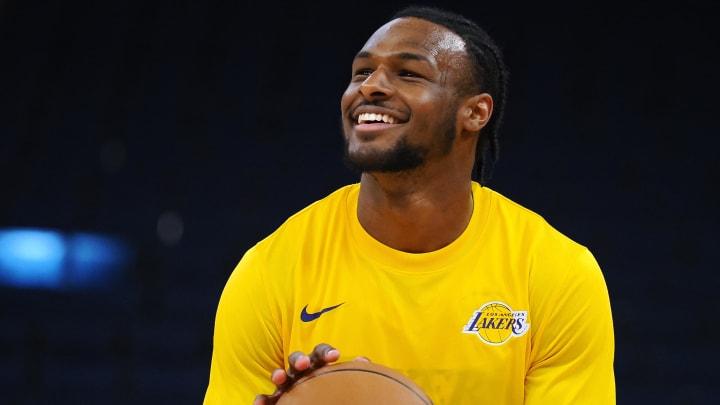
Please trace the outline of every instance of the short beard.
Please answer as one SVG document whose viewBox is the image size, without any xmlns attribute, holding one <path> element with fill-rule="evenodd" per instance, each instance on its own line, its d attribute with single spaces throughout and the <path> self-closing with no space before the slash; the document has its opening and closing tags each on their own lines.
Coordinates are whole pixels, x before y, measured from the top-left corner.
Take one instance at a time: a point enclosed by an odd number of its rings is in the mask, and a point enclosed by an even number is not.
<svg viewBox="0 0 720 405">
<path fill-rule="evenodd" d="M 427 148 L 410 145 L 404 137 L 392 149 L 381 151 L 372 151 L 368 153 L 362 153 L 350 154 L 347 140 L 345 143 L 343 160 L 346 166 L 351 170 L 359 174 L 363 172 L 396 173 L 416 169 L 424 164 L 428 153 Z"/>
<path fill-rule="evenodd" d="M 362 153 L 350 154 L 347 139 L 345 139 L 343 155 L 343 161 L 346 167 L 358 174 L 365 172 L 392 173 L 397 173 L 417 169 L 425 164 L 427 156 L 430 152 L 428 148 L 409 144 L 406 137 L 402 137 L 392 149 L 381 151 L 373 151 L 366 153 Z M 447 155 L 452 147 L 455 136 L 454 127 L 454 122 L 448 120 L 445 125 L 444 136 L 440 144 L 442 155 Z"/>
</svg>

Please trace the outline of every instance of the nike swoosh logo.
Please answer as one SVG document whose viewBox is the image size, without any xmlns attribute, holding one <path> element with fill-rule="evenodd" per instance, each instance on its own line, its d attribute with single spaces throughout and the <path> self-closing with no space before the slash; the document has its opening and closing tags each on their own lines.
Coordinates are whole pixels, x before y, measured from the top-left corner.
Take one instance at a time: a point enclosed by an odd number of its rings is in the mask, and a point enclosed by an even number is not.
<svg viewBox="0 0 720 405">
<path fill-rule="evenodd" d="M 307 305 L 303 308 L 301 313 L 300 318 L 302 322 L 310 322 L 317 319 L 323 314 L 332 310 L 344 304 L 343 302 L 339 304 L 325 308 L 320 311 L 312 313 L 307 313 Z"/>
</svg>

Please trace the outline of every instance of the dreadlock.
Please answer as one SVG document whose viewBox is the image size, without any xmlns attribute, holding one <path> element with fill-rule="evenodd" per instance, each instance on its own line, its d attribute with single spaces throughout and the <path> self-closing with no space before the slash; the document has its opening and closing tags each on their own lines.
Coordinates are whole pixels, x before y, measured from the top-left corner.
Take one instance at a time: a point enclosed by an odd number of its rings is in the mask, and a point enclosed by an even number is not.
<svg viewBox="0 0 720 405">
<path fill-rule="evenodd" d="M 493 98 L 494 104 L 493 114 L 482 132 L 488 135 L 480 136 L 477 144 L 475 165 L 473 171 L 473 178 L 484 186 L 499 156 L 498 131 L 504 112 L 508 72 L 503 61 L 502 53 L 489 34 L 472 21 L 456 13 L 428 6 L 412 5 L 399 10 L 394 14 L 393 19 L 398 18 L 412 17 L 419 18 L 444 27 L 452 31 L 463 39 L 468 49 L 470 59 L 474 67 L 473 78 L 474 84 L 473 88 L 468 88 L 466 92 L 486 92 Z"/>
</svg>

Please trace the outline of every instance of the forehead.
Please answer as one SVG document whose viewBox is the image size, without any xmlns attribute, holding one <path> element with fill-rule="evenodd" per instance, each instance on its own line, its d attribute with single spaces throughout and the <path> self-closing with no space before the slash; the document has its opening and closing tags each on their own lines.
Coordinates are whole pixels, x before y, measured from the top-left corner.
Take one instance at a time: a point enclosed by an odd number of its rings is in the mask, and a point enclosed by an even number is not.
<svg viewBox="0 0 720 405">
<path fill-rule="evenodd" d="M 364 45 L 363 51 L 372 53 L 419 52 L 425 55 L 428 59 L 435 60 L 442 57 L 456 57 L 466 55 L 466 46 L 464 40 L 447 28 L 419 18 L 408 17 L 392 20 L 376 30 Z"/>
</svg>

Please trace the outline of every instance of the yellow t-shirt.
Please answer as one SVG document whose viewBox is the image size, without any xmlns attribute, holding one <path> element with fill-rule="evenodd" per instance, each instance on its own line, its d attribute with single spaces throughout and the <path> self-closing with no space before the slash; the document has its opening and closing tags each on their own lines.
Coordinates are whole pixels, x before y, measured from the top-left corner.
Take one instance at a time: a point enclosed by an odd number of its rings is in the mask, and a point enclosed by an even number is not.
<svg viewBox="0 0 720 405">
<path fill-rule="evenodd" d="M 419 254 L 400 252 L 378 242 L 364 230 L 356 218 L 359 184 L 347 185 L 292 216 L 276 231 L 247 251 L 230 277 L 220 299 L 216 317 L 213 355 L 205 404 L 251 404 L 257 394 L 274 392 L 269 376 L 275 368 L 287 368 L 287 356 L 294 351 L 310 352 L 317 343 L 328 343 L 340 350 L 342 362 L 362 355 L 410 376 L 437 404 L 615 404 L 613 325 L 607 287 L 593 254 L 546 223 L 545 219 L 490 189 L 473 182 L 474 210 L 469 226 L 456 241 L 437 251 Z"/>
</svg>

